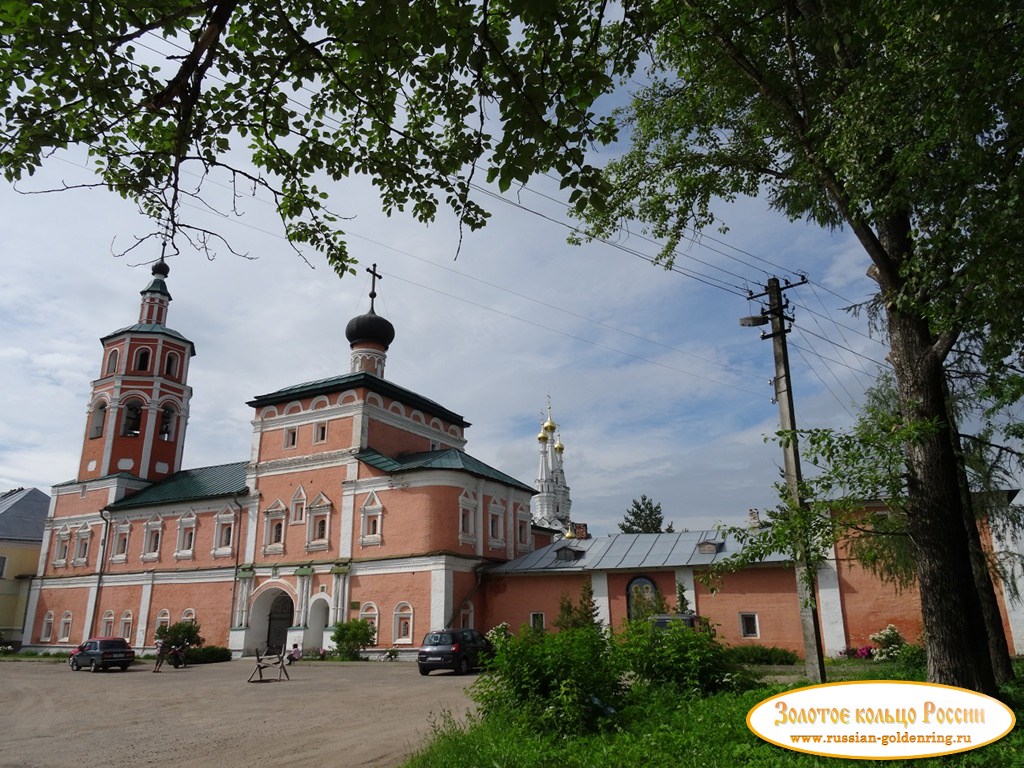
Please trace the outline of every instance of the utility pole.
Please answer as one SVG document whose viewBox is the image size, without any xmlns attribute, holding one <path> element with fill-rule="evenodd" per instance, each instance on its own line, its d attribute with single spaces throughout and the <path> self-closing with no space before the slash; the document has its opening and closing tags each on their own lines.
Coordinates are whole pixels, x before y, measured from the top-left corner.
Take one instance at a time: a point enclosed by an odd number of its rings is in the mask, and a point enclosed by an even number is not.
<svg viewBox="0 0 1024 768">
<path fill-rule="evenodd" d="M 762 315 L 740 319 L 741 325 L 771 325 L 771 333 L 762 332 L 761 339 L 772 339 L 775 365 L 774 390 L 779 409 L 781 431 L 789 436 L 783 441 L 785 477 L 794 510 L 802 511 L 806 508 L 800 492 L 802 481 L 786 334 L 790 331 L 785 325 L 793 319 L 784 315 L 789 301 L 784 302 L 782 296 L 783 289 L 778 278 L 773 277 L 768 280 L 765 292 L 751 298 L 768 297 L 768 310 L 762 310 Z M 810 542 L 805 535 L 796 545 L 795 572 L 803 638 L 806 674 L 811 681 L 817 683 L 825 682 L 824 660 L 816 600 L 816 573 L 807 561 Z M 799 283 L 791 284 L 787 281 L 786 289 L 807 283 L 804 276 Z"/>
</svg>

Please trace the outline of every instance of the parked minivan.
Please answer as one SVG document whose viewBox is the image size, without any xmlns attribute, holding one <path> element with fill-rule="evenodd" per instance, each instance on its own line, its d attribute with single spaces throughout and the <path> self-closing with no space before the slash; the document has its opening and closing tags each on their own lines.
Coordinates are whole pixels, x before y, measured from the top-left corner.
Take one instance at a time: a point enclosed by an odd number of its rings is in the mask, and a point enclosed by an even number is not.
<svg viewBox="0 0 1024 768">
<path fill-rule="evenodd" d="M 476 668 L 481 665 L 483 657 L 490 649 L 490 642 L 476 629 L 441 629 L 429 631 L 424 637 L 417 658 L 419 673 L 426 676 L 434 669 L 451 669 L 457 674 L 464 674 L 471 668 Z"/>
</svg>

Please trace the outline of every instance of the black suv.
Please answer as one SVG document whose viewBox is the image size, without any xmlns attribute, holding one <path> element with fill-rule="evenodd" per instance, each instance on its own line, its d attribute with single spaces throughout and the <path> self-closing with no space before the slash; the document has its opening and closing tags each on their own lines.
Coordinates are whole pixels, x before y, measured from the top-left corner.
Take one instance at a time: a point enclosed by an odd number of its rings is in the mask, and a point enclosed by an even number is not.
<svg viewBox="0 0 1024 768">
<path fill-rule="evenodd" d="M 464 674 L 471 668 L 480 667 L 483 657 L 490 649 L 490 643 L 479 631 L 472 629 L 443 629 L 427 632 L 418 653 L 418 667 L 420 675 L 428 675 L 430 671 L 437 669 L 451 669 L 457 674 Z"/>
<path fill-rule="evenodd" d="M 90 639 L 80 645 L 69 657 L 69 662 L 71 669 L 77 671 L 88 666 L 93 673 L 116 666 L 125 671 L 133 661 L 136 654 L 124 638 L 99 637 Z"/>
</svg>

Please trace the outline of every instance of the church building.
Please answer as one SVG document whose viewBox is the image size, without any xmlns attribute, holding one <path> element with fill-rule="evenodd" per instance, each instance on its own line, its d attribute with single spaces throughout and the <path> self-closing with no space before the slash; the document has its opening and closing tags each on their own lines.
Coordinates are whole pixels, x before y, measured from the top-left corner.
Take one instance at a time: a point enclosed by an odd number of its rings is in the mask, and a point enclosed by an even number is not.
<svg viewBox="0 0 1024 768">
<path fill-rule="evenodd" d="M 328 648 L 334 623 L 361 617 L 377 626 L 376 650 L 413 650 L 426 631 L 443 627 L 554 626 L 563 594 L 575 600 L 589 583 L 601 621 L 615 627 L 631 615 L 635 597 L 661 595 L 672 610 L 680 597 L 729 644 L 756 643 L 803 651 L 794 568 L 780 555 L 722 579 L 712 590 L 699 577 L 709 566 L 735 552 L 738 543 L 714 530 L 590 537 L 585 525 L 573 521 L 561 439 L 550 408 L 537 438 L 539 474 L 531 487 L 466 452 L 468 422 L 459 414 L 384 377 L 395 328 L 374 310 L 376 269 L 368 312 L 353 318 L 345 329 L 351 351 L 349 372 L 252 397 L 252 436 L 249 460 L 208 467 L 181 469 L 192 393 L 188 380 L 195 344 L 168 325 L 169 269 L 161 259 L 142 295 L 138 322 L 104 336 L 97 378 L 91 383 L 77 478 L 53 486 L 36 575 L 28 595 L 23 645 L 42 652 L 68 649 L 93 636 L 122 636 L 140 651 L 153 648 L 157 627 L 181 621 L 198 621 L 207 644 L 228 646 L 237 656 L 298 643 L 304 649 Z M 917 593 L 883 584 L 838 547 L 818 571 L 818 603 L 826 654 L 870 644 L 869 635 L 893 623 L 911 640 L 922 631 Z M 1001 585 L 999 601 L 1010 647 L 1024 653 L 1024 609 Z"/>
</svg>

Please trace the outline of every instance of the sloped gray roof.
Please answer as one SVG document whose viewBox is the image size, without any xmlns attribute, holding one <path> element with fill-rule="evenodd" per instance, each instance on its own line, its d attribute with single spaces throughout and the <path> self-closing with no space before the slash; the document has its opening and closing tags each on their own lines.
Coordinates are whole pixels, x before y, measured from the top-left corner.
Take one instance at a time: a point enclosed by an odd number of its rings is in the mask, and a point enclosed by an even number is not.
<svg viewBox="0 0 1024 768">
<path fill-rule="evenodd" d="M 645 534 L 623 534 L 585 539 L 563 539 L 521 557 L 488 569 L 489 573 L 525 574 L 558 571 L 591 571 L 630 570 L 706 566 L 722 560 L 739 551 L 739 547 L 735 541 L 713 530 L 698 530 L 675 533 Z M 719 542 L 720 546 L 715 553 L 701 553 L 698 547 L 701 542 Z M 787 558 L 780 553 L 766 558 L 765 562 L 786 562 Z M 568 557 L 558 554 L 561 549 L 569 549 L 573 554 Z"/>
<path fill-rule="evenodd" d="M 452 448 L 443 450 L 413 453 L 395 458 L 388 457 L 375 450 L 369 449 L 356 454 L 355 458 L 381 470 L 392 474 L 413 471 L 436 470 L 453 470 L 466 472 L 472 475 L 496 481 L 522 490 L 532 495 L 536 493 L 535 489 L 496 469 L 460 450 Z"/>
<path fill-rule="evenodd" d="M 51 497 L 36 488 L 11 490 L 0 497 L 0 540 L 41 542 Z"/>
<path fill-rule="evenodd" d="M 110 505 L 108 509 L 117 510 L 174 503 L 193 500 L 230 496 L 247 492 L 246 473 L 247 461 L 235 463 L 182 470 L 136 493 Z"/>
</svg>

